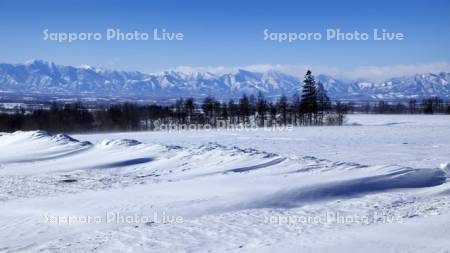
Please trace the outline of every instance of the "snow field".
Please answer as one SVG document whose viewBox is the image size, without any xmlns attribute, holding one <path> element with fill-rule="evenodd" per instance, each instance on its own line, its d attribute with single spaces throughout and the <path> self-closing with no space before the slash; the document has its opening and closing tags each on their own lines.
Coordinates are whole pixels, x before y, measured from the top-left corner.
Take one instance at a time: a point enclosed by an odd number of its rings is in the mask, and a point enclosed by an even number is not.
<svg viewBox="0 0 450 253">
<path fill-rule="evenodd" d="M 345 127 L 299 128 L 291 132 L 265 132 L 261 130 L 249 132 L 220 132 L 124 133 L 85 135 L 50 135 L 42 131 L 7 133 L 0 134 L 0 252 L 85 252 L 90 251 L 113 252 L 203 252 L 209 251 L 270 252 L 276 251 L 331 252 L 339 245 L 343 251 L 432 252 L 450 250 L 450 245 L 444 234 L 450 232 L 450 191 L 448 162 L 450 158 L 450 120 L 444 117 L 354 115 Z M 98 221 L 87 223 L 83 221 L 54 223 L 56 217 L 100 217 Z M 110 218 L 114 216 L 141 217 L 130 222 Z"/>
</svg>

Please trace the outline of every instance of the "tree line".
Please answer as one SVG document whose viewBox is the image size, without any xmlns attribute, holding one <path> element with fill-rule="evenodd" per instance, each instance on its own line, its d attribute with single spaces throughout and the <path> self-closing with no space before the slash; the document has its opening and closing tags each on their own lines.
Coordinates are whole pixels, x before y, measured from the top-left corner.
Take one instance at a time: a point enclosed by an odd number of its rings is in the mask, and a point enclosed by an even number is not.
<svg viewBox="0 0 450 253">
<path fill-rule="evenodd" d="M 218 128 L 236 125 L 247 127 L 300 126 L 335 125 L 343 125 L 347 113 L 365 113 L 384 114 L 395 113 L 424 114 L 445 113 L 450 114 L 450 103 L 444 101 L 438 97 L 427 98 L 422 100 L 411 99 L 406 102 L 388 102 L 381 100 L 377 102 L 356 103 L 351 101 L 347 102 L 331 102 L 324 87 L 320 82 L 316 83 L 310 70 L 305 74 L 301 94 L 295 93 L 289 99 L 285 94 L 273 101 L 266 99 L 262 92 L 255 96 L 244 94 L 237 100 L 221 101 L 213 97 L 207 97 L 198 102 L 193 98 L 181 98 L 169 105 L 154 104 L 146 105 L 141 105 L 130 103 L 117 104 L 106 107 L 88 108 L 79 103 L 69 104 L 53 104 L 50 109 L 38 109 L 30 112 L 20 109 L 13 113 L 0 113 L 0 131 L 12 132 L 18 130 L 31 130 L 40 129 L 55 133 L 60 132 L 128 131 L 151 130 L 157 130 L 164 126 L 168 126 L 180 128 L 196 125 L 201 127 Z"/>
<path fill-rule="evenodd" d="M 431 97 L 420 100 L 412 98 L 406 101 L 389 102 L 382 100 L 376 102 L 370 101 L 363 103 L 348 102 L 347 105 L 349 114 L 355 112 L 359 113 L 374 114 L 450 114 L 450 102 L 446 102 L 442 99 L 438 97 Z"/>
<path fill-rule="evenodd" d="M 301 96 L 295 94 L 289 99 L 284 94 L 275 101 L 268 101 L 261 91 L 257 96 L 244 94 L 237 100 L 221 101 L 211 97 L 206 97 L 199 104 L 193 98 L 179 99 L 171 105 L 141 105 L 130 103 L 118 104 L 103 108 L 88 109 L 80 103 L 62 105 L 53 104 L 49 110 L 39 109 L 26 114 L 22 109 L 12 114 L 0 114 L 0 131 L 8 131 L 42 129 L 51 132 L 79 132 L 102 131 L 124 131 L 155 130 L 162 125 L 197 125 L 215 128 L 231 125 L 256 126 L 257 127 L 313 125 L 343 125 L 348 108 L 348 104 L 339 102 L 331 103 L 322 84 L 316 83 L 310 70 L 305 75 L 303 83 Z"/>
</svg>

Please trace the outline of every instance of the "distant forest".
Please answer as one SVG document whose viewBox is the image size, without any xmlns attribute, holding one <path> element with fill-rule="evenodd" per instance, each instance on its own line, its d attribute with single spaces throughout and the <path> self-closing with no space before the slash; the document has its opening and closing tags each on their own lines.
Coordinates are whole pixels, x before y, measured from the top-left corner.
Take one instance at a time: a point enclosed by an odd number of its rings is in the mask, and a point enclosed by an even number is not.
<svg viewBox="0 0 450 253">
<path fill-rule="evenodd" d="M 261 92 L 256 96 L 244 94 L 239 100 L 222 102 L 210 96 L 198 103 L 193 98 L 179 99 L 174 104 L 165 106 L 156 104 L 146 105 L 140 105 L 129 103 L 118 104 L 103 108 L 88 109 L 79 103 L 61 105 L 54 103 L 49 110 L 40 109 L 29 112 L 20 109 L 13 113 L 6 113 L 0 114 L 0 131 L 9 132 L 20 130 L 30 130 L 41 129 L 54 133 L 63 132 L 125 131 L 158 130 L 163 126 L 170 126 L 179 129 L 189 129 L 194 125 L 198 127 L 219 128 L 233 126 L 252 127 L 299 126 L 342 125 L 345 121 L 345 114 L 357 112 L 368 113 L 409 113 L 413 114 L 420 113 L 428 114 L 439 113 L 445 113 L 450 114 L 450 104 L 436 97 L 419 101 L 412 99 L 407 103 L 389 103 L 382 101 L 375 103 L 357 104 L 350 102 L 331 101 L 321 83 L 316 83 L 310 70 L 305 75 L 302 87 L 302 95 L 294 94 L 290 100 L 285 94 L 276 101 L 268 101 Z"/>
</svg>

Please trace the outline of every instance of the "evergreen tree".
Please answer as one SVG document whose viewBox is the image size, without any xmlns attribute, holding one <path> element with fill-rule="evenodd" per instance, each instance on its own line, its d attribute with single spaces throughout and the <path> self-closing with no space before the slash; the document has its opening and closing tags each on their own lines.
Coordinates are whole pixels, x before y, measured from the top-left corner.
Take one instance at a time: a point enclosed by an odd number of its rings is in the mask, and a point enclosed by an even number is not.
<svg viewBox="0 0 450 253">
<path fill-rule="evenodd" d="M 302 112 L 305 116 L 306 118 L 305 123 L 311 125 L 309 124 L 313 124 L 313 120 L 317 114 L 318 107 L 317 103 L 317 99 L 316 86 L 314 78 L 311 71 L 309 70 L 308 70 L 304 78 L 303 84 L 302 95 L 300 104 Z"/>
<path fill-rule="evenodd" d="M 317 123 L 322 125 L 324 117 L 325 113 L 331 109 L 331 104 L 330 100 L 322 83 L 318 81 L 317 86 L 317 110 L 318 116 Z"/>
</svg>

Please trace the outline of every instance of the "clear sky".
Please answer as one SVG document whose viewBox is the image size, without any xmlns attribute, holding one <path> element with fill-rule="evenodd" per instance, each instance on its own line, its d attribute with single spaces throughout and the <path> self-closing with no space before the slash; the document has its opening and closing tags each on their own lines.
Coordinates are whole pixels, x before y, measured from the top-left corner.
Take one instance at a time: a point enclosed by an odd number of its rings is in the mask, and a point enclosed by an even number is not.
<svg viewBox="0 0 450 253">
<path fill-rule="evenodd" d="M 30 59 L 42 59 L 66 65 L 76 65 L 87 64 L 101 67 L 152 72 L 179 66 L 244 66 L 256 64 L 311 65 L 335 67 L 342 69 L 366 66 L 379 66 L 445 63 L 450 62 L 450 0 L 396 1 L 298 1 L 277 0 L 271 1 L 254 0 L 190 1 L 163 0 L 159 1 L 85 1 L 81 0 L 49 1 L 0 0 L 0 62 L 20 63 Z M 127 32 L 137 30 L 152 33 L 154 28 L 164 28 L 169 31 L 184 33 L 184 41 L 76 41 L 69 44 L 43 40 L 43 30 L 48 28 L 50 32 L 103 32 L 108 28 L 117 28 Z M 350 32 L 356 30 L 372 34 L 372 28 L 404 33 L 404 41 L 302 41 L 280 43 L 273 41 L 264 41 L 263 31 L 267 28 L 274 32 L 323 32 L 328 28 L 336 28 Z"/>
</svg>

